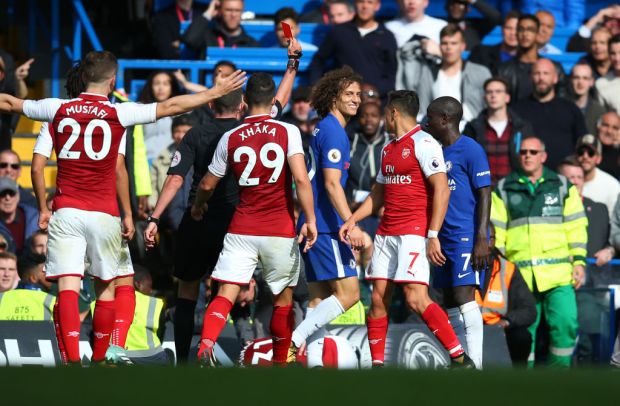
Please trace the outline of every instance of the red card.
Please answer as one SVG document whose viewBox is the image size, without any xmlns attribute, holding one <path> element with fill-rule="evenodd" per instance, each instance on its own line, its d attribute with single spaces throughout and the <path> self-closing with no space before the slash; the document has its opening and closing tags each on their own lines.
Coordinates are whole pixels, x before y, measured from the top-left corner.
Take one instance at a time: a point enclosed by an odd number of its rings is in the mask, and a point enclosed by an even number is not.
<svg viewBox="0 0 620 406">
<path fill-rule="evenodd" d="M 291 26 L 287 23 L 285 22 L 281 22 L 281 27 L 282 27 L 285 38 L 292 39 L 293 37 Z"/>
</svg>

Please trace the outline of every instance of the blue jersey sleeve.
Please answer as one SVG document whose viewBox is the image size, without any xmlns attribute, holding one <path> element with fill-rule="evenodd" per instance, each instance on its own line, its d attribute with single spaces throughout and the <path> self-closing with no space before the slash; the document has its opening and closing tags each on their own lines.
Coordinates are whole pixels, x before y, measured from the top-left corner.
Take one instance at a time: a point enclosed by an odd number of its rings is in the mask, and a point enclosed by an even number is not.
<svg viewBox="0 0 620 406">
<path fill-rule="evenodd" d="M 319 148 L 317 160 L 320 168 L 327 168 L 338 169 L 344 171 L 349 151 L 349 142 L 345 132 L 342 128 L 332 128 L 329 127 L 321 129 L 322 134 L 319 134 L 319 138 L 317 139 Z"/>
<path fill-rule="evenodd" d="M 485 151 L 477 142 L 472 140 L 471 145 L 468 149 L 469 153 L 468 160 L 468 174 L 474 189 L 478 189 L 492 185 L 491 184 L 491 177 L 489 163 Z"/>
</svg>

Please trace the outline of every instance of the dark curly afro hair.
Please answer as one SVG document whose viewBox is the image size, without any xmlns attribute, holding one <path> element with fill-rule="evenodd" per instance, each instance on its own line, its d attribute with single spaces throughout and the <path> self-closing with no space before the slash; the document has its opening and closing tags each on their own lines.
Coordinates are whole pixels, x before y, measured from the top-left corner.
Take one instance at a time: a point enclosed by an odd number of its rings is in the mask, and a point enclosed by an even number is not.
<svg viewBox="0 0 620 406">
<path fill-rule="evenodd" d="M 341 68 L 330 71 L 324 75 L 314 87 L 311 96 L 311 104 L 321 118 L 327 116 L 340 93 L 352 83 L 357 83 L 361 85 L 363 81 L 362 77 L 350 67 L 345 65 Z"/>
</svg>

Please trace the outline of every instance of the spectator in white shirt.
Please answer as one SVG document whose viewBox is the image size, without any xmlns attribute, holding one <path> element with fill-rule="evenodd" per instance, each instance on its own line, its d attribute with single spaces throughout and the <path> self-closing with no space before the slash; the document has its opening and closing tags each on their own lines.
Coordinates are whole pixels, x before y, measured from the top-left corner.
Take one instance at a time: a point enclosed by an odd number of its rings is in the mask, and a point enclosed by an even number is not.
<svg viewBox="0 0 620 406">
<path fill-rule="evenodd" d="M 446 21 L 425 15 L 425 11 L 429 4 L 429 0 L 400 0 L 398 1 L 401 12 L 401 18 L 386 23 L 386 27 L 395 35 L 399 49 L 416 34 L 429 39 L 423 45 L 425 52 L 433 54 L 440 55 L 439 46 L 439 35 L 441 30 L 447 23 Z"/>
<path fill-rule="evenodd" d="M 594 201 L 606 204 L 610 217 L 612 216 L 617 199 L 620 192 L 620 182 L 607 173 L 599 169 L 598 166 L 601 162 L 602 146 L 598 138 L 591 134 L 587 134 L 579 138 L 576 147 L 576 153 L 579 162 L 584 170 L 584 182 L 582 195 L 589 198 Z"/>
</svg>

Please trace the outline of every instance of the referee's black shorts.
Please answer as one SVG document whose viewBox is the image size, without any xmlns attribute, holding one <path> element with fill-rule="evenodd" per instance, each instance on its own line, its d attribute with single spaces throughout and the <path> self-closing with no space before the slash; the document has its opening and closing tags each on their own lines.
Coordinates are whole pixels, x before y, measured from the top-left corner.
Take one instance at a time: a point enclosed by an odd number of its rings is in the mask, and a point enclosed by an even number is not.
<svg viewBox="0 0 620 406">
<path fill-rule="evenodd" d="M 215 266 L 222 248 L 227 229 L 235 210 L 234 206 L 229 209 L 212 212 L 207 212 L 202 221 L 196 221 L 190 216 L 191 208 L 187 209 L 183 217 L 176 234 L 176 248 L 174 262 L 174 276 L 184 281 L 195 281 L 211 273 Z"/>
</svg>

